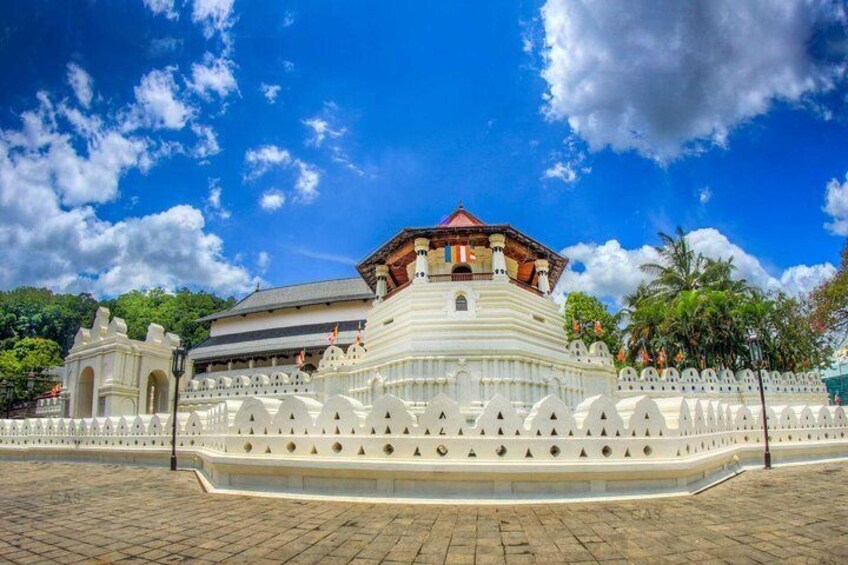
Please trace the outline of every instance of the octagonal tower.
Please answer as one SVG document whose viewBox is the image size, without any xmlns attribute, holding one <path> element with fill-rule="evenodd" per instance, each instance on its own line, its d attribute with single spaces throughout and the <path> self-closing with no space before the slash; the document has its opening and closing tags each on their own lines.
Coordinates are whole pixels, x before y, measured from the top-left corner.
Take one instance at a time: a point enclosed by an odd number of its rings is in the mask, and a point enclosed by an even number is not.
<svg viewBox="0 0 848 565">
<path fill-rule="evenodd" d="M 456 400 L 467 417 L 478 413 L 487 401 L 500 394 L 522 412 L 548 394 L 555 394 L 574 406 L 587 396 L 612 393 L 615 377 L 611 356 L 602 343 L 588 349 L 581 343 L 568 345 L 561 315 L 550 293 L 567 263 L 566 258 L 507 224 L 487 224 L 461 207 L 436 226 L 404 229 L 356 266 L 377 297 L 367 317 L 364 347 L 354 346 L 345 357 L 340 350 L 327 351 L 316 381 L 325 394 L 346 394 L 367 405 L 384 394 L 391 394 L 422 410 L 441 393 Z"/>
</svg>

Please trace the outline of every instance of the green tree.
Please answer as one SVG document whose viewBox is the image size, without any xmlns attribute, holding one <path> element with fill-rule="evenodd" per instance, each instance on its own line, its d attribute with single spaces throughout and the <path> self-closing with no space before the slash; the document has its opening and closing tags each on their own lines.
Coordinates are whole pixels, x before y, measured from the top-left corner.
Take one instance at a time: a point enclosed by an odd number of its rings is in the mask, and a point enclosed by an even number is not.
<svg viewBox="0 0 848 565">
<path fill-rule="evenodd" d="M 223 299 L 206 292 L 193 292 L 186 288 L 179 289 L 176 293 L 170 294 L 159 288 L 146 291 L 131 291 L 111 300 L 106 301 L 102 304 L 109 308 L 112 314 L 122 318 L 127 322 L 129 338 L 144 340 L 148 325 L 153 322 L 162 325 L 167 331 L 175 333 L 181 337 L 184 345 L 190 348 L 205 340 L 209 334 L 208 324 L 197 323 L 196 319 L 230 308 L 235 302 L 234 298 Z"/>
<path fill-rule="evenodd" d="M 80 326 L 91 326 L 98 303 L 90 294 L 56 294 L 46 288 L 20 287 L 12 290 L 0 292 L 0 349 L 8 349 L 21 339 L 28 337 L 43 337 L 59 343 L 65 353 L 70 346 L 74 336 Z"/>
<path fill-rule="evenodd" d="M 44 370 L 62 364 L 63 360 L 61 347 L 53 340 L 35 337 L 28 337 L 19 341 L 10 349 L 0 352 L 0 373 L 14 384 L 17 398 L 22 398 L 26 390 L 26 381 L 29 371 L 39 374 Z M 37 382 L 33 394 L 39 394 L 50 388 L 50 384 Z"/>
<path fill-rule="evenodd" d="M 655 364 L 664 356 L 666 366 L 690 367 L 741 368 L 751 364 L 747 340 L 748 332 L 754 329 L 762 340 L 764 359 L 772 369 L 801 371 L 821 366 L 829 358 L 830 350 L 823 336 L 810 322 L 811 307 L 808 300 L 795 298 L 779 293 L 766 294 L 731 276 L 734 268 L 732 260 L 713 260 L 696 253 L 690 247 L 682 230 L 678 228 L 675 237 L 660 233 L 663 245 L 657 249 L 661 262 L 643 265 L 642 269 L 654 277 L 626 299 L 624 313 L 628 321 L 626 331 L 629 356 L 638 361 L 645 355 Z"/>
<path fill-rule="evenodd" d="M 604 304 L 596 298 L 580 292 L 572 292 L 567 295 L 563 310 L 563 314 L 566 333 L 569 341 L 580 339 L 588 344 L 597 341 L 604 341 L 614 356 L 621 346 L 621 337 L 616 317 L 609 312 Z M 600 322 L 600 334 L 596 333 L 594 321 Z"/>
</svg>

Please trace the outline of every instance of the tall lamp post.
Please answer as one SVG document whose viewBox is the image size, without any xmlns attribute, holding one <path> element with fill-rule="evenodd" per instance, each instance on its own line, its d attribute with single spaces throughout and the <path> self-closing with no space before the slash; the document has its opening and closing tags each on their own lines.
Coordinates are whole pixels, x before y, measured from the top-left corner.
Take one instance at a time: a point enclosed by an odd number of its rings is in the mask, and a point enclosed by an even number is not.
<svg viewBox="0 0 848 565">
<path fill-rule="evenodd" d="M 751 361 L 757 376 L 761 405 L 764 439 L 764 469 L 771 469 L 771 456 L 769 446 L 769 435 L 766 406 L 761 368 L 763 359 L 762 354 L 762 349 L 758 334 L 754 329 L 749 329 L 748 336 L 748 345 Z"/>
<path fill-rule="evenodd" d="M 7 378 L 3 378 L 0 384 L 0 396 L 4 397 L 5 403 L 6 419 L 10 419 L 11 407 L 12 400 L 14 392 L 14 386 Z"/>
<path fill-rule="evenodd" d="M 179 392 L 179 382 L 181 377 L 184 373 L 187 354 L 186 348 L 178 347 L 173 351 L 172 362 L 172 373 L 175 378 L 175 386 L 173 406 L 172 439 L 172 449 L 170 461 L 170 467 L 173 472 L 177 470 L 176 444 L 177 424 L 177 415 Z"/>
</svg>

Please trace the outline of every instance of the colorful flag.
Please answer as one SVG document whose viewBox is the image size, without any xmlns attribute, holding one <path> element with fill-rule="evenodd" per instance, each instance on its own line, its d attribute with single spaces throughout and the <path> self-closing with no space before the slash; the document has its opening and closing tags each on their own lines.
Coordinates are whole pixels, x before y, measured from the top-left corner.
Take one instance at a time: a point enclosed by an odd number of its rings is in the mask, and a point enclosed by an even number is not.
<svg viewBox="0 0 848 565">
<path fill-rule="evenodd" d="M 602 334 L 603 330 L 602 325 L 600 321 L 595 321 L 594 324 L 594 332 L 596 336 L 600 336 Z"/>
<path fill-rule="evenodd" d="M 304 348 L 296 357 L 296 363 L 298 368 L 302 368 L 305 364 L 306 358 L 306 353 Z"/>
<path fill-rule="evenodd" d="M 574 319 L 572 328 L 574 333 L 579 333 L 581 329 L 581 327 L 578 321 Z"/>
<path fill-rule="evenodd" d="M 648 365 L 650 362 L 650 357 L 648 353 L 645 349 L 642 349 L 639 354 L 640 358 L 640 363 L 644 366 Z"/>
<path fill-rule="evenodd" d="M 357 333 L 356 332 L 355 342 L 357 345 L 361 345 L 362 341 L 362 325 L 361 320 L 358 324 Z"/>
<path fill-rule="evenodd" d="M 685 357 L 682 351 L 679 351 L 675 357 L 675 364 L 679 366 L 684 361 Z"/>
<path fill-rule="evenodd" d="M 327 336 L 327 339 L 330 344 L 330 345 L 334 345 L 338 337 L 339 330 L 338 329 L 338 325 L 337 323 L 331 333 Z"/>
<path fill-rule="evenodd" d="M 623 363 L 625 362 L 627 357 L 626 354 L 625 348 L 622 346 L 619 351 L 617 357 L 617 359 L 619 363 Z"/>
<path fill-rule="evenodd" d="M 444 247 L 444 259 L 446 263 L 470 263 L 476 261 L 476 254 L 473 248 L 467 245 L 449 245 Z"/>
<path fill-rule="evenodd" d="M 657 358 L 657 365 L 661 371 L 666 364 L 667 362 L 667 356 L 664 347 L 661 349 Z"/>
</svg>

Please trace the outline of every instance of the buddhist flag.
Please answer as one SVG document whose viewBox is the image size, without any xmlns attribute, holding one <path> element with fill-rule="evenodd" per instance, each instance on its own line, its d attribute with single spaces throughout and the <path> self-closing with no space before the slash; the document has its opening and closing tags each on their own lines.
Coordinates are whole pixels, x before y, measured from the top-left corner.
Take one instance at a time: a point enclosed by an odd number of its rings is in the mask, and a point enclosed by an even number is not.
<svg viewBox="0 0 848 565">
<path fill-rule="evenodd" d="M 626 360 L 627 357 L 626 354 L 625 348 L 622 346 L 619 351 L 617 357 L 618 362 L 623 364 Z"/>
<path fill-rule="evenodd" d="M 476 261 L 476 255 L 473 248 L 467 245 L 450 245 L 444 247 L 444 259 L 446 263 L 470 263 Z"/>
<path fill-rule="evenodd" d="M 594 332 L 596 336 L 600 336 L 602 334 L 603 330 L 602 325 L 600 321 L 595 321 L 594 324 Z"/>
<path fill-rule="evenodd" d="M 360 346 L 362 342 L 362 325 L 361 320 L 358 325 L 357 332 L 355 339 L 355 343 Z"/>
<path fill-rule="evenodd" d="M 331 333 L 327 336 L 327 339 L 330 344 L 330 345 L 334 345 L 338 337 L 339 330 L 338 329 L 338 325 L 337 323 Z"/>
<path fill-rule="evenodd" d="M 298 368 L 302 368 L 305 364 L 306 353 L 304 348 L 296 357 L 296 364 Z"/>
<path fill-rule="evenodd" d="M 660 369 L 662 370 L 662 368 L 666 365 L 667 361 L 667 356 L 664 347 L 661 349 L 657 358 L 657 363 Z"/>
<path fill-rule="evenodd" d="M 579 333 L 581 329 L 581 327 L 578 321 L 574 319 L 572 327 L 574 333 Z"/>
<path fill-rule="evenodd" d="M 678 352 L 675 357 L 675 361 L 678 366 L 684 361 L 685 357 L 682 351 L 678 351 Z"/>
</svg>

